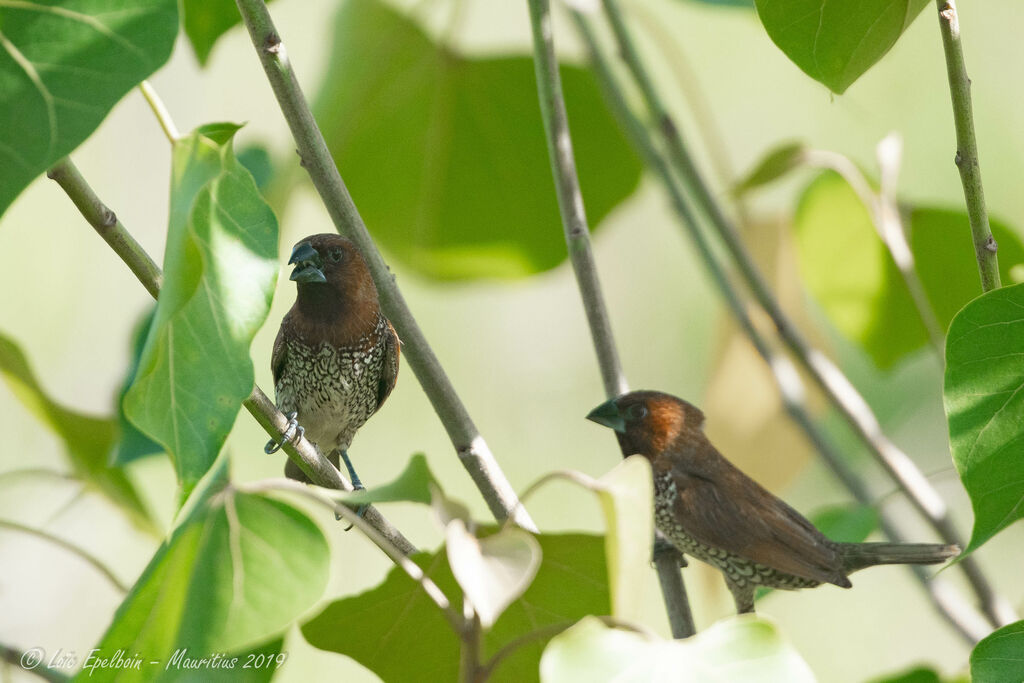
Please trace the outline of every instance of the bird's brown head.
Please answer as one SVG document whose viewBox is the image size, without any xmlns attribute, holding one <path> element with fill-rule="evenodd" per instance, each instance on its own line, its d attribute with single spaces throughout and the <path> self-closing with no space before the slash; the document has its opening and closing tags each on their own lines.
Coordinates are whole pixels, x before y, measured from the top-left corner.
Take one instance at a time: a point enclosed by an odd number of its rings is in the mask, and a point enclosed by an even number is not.
<svg viewBox="0 0 1024 683">
<path fill-rule="evenodd" d="M 295 266 L 289 278 L 297 283 L 300 302 L 304 300 L 311 304 L 323 307 L 332 304 L 351 306 L 377 306 L 377 292 L 365 261 L 354 244 L 338 234 L 328 233 L 309 236 L 297 243 L 293 249 L 288 263 Z"/>
<path fill-rule="evenodd" d="M 603 403 L 588 414 L 587 419 L 613 429 L 616 433 L 624 454 L 629 455 L 638 453 L 650 458 L 654 458 L 680 437 L 700 433 L 704 420 L 704 415 L 697 407 L 672 395 L 653 391 L 634 391 Z"/>
</svg>

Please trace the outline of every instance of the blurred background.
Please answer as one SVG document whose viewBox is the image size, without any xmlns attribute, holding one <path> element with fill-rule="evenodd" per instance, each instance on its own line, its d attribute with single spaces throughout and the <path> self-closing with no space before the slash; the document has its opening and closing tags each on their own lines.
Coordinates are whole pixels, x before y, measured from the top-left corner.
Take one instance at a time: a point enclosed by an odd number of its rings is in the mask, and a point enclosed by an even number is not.
<svg viewBox="0 0 1024 683">
<path fill-rule="evenodd" d="M 953 159 L 955 143 L 943 57 L 934 9 L 929 5 L 887 56 L 840 97 L 805 76 L 771 43 L 752 10 L 676 0 L 635 0 L 626 6 L 661 89 L 705 167 L 710 168 L 707 139 L 718 136 L 718 165 L 736 178 L 782 141 L 839 151 L 874 173 L 874 147 L 890 131 L 899 131 L 905 144 L 899 191 L 904 200 L 960 209 L 964 200 Z M 786 420 L 764 366 L 735 328 L 655 183 L 645 175 L 634 192 L 593 229 L 597 262 L 630 387 L 666 390 L 696 403 L 707 412 L 707 431 L 726 456 L 807 515 L 849 497 L 816 459 L 799 432 Z M 502 468 L 518 491 L 551 469 L 570 468 L 598 476 L 620 458 L 615 440 L 582 417 L 604 397 L 573 275 L 566 263 L 530 277 L 445 282 L 427 277 L 407 262 L 388 258 L 405 297 Z M 0 330 L 22 345 L 44 389 L 60 403 L 86 413 L 109 416 L 128 366 L 132 330 L 152 304 L 147 294 L 54 184 L 42 177 L 23 193 L 0 221 Z M 891 566 L 858 573 L 852 591 L 828 587 L 797 593 L 775 592 L 761 603 L 823 681 L 866 681 L 925 663 L 950 676 L 964 669 L 969 648 L 935 613 L 906 569 Z M 915 459 L 947 500 L 964 538 L 971 528 L 970 506 L 951 464 L 941 399 L 942 365 L 926 348 L 885 371 L 834 331 L 800 286 L 789 225 L 797 195 L 812 175 L 799 173 L 752 197 L 748 243 L 790 312 L 845 370 L 877 412 L 887 433 Z M 79 558 L 38 539 L 0 528 L 0 642 L 86 654 L 103 633 L 122 596 Z M 1019 180 L 1024 149 L 1024 95 L 1006 79 L 1024 66 L 1024 45 L 1015 37 L 1024 17 L 1020 2 L 965 6 L 961 19 L 990 213 L 1020 230 L 1024 206 Z M 217 43 L 205 70 L 182 38 L 170 62 L 151 79 L 182 133 L 212 120 L 246 122 L 237 145 L 264 144 L 278 164 L 295 165 L 290 137 L 245 32 L 236 27 Z M 72 158 L 93 187 L 158 263 L 163 257 L 171 149 L 142 96 L 133 90 Z M 0 482 L 0 517 L 49 531 L 91 551 L 130 584 L 162 540 L 132 527 L 106 500 L 69 481 L 29 476 Z M 389 403 L 360 432 L 350 450 L 364 483 L 391 480 L 414 452 L 423 452 L 448 493 L 466 503 L 482 521 L 490 517 L 413 375 L 405 365 Z M 431 35 L 444 35 L 452 48 L 474 55 L 528 55 L 530 39 L 526 2 L 464 1 L 454 23 L 448 1 L 404 6 Z M 334 0 L 275 0 L 270 8 L 307 94 L 321 91 L 333 45 Z M 66 471 L 62 443 L 0 382 L 0 472 L 28 467 Z M 356 533 L 346 533 L 316 511 L 333 546 L 335 570 L 324 602 L 378 583 L 391 564 Z M 543 530 L 601 530 L 599 509 L 588 493 L 554 483 L 530 501 L 530 512 Z M 345 680 L 375 680 L 373 674 L 342 656 L 314 650 L 294 631 L 285 643 L 291 657 L 276 680 L 308 680 L 317 673 Z M 243 412 L 227 442 L 234 478 L 252 480 L 281 474 L 283 458 L 262 454 L 267 435 Z M 933 538 L 819 399 L 811 401 L 884 505 L 905 521 L 915 541 Z M 977 553 L 978 560 L 1004 595 L 1021 608 L 1022 531 L 1009 528 Z M 300 182 L 280 219 L 282 266 L 297 239 L 333 229 L 311 187 Z M 141 460 L 128 469 L 158 519 L 170 526 L 177 494 L 172 468 L 163 456 Z M 699 629 L 732 612 L 732 602 L 719 576 L 694 562 L 685 574 Z M 252 346 L 257 383 L 270 393 L 269 356 L 279 322 L 295 295 L 283 268 L 271 313 Z M 420 508 L 398 505 L 384 511 L 421 549 L 439 545 L 440 531 Z M 565 15 L 556 14 L 556 41 L 564 58 L 582 62 L 582 53 Z M 653 571 L 649 581 L 647 626 L 667 635 L 668 627 Z M 693 115 L 679 81 L 702 95 L 715 131 Z M 664 52 L 656 35 L 669 36 L 674 52 Z M 561 225 L 555 220 L 543 226 L 561 239 Z"/>
</svg>

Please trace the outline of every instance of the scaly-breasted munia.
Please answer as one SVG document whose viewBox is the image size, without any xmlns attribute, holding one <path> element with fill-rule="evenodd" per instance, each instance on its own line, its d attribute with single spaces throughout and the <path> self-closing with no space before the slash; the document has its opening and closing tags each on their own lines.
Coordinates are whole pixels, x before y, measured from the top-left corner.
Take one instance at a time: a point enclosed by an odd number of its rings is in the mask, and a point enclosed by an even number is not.
<svg viewBox="0 0 1024 683">
<path fill-rule="evenodd" d="M 289 264 L 295 266 L 290 278 L 298 284 L 296 302 L 283 319 L 273 349 L 271 361 L 277 407 L 290 417 L 290 425 L 281 442 L 303 433 L 338 467 L 341 456 L 356 489 L 362 487 L 346 452 L 356 432 L 382 405 L 395 386 L 399 364 L 400 343 L 394 328 L 381 311 L 377 291 L 365 261 L 353 243 L 337 234 L 317 234 L 301 240 L 293 249 Z M 289 478 L 309 481 L 297 466 L 289 460 L 284 471 Z M 280 447 L 271 440 L 266 449 L 269 454 Z"/>
<path fill-rule="evenodd" d="M 641 454 L 650 461 L 654 477 L 656 527 L 682 552 L 720 569 L 741 613 L 754 611 L 754 590 L 759 586 L 794 590 L 827 583 L 850 588 L 848 574 L 860 569 L 881 564 L 933 564 L 945 561 L 960 552 L 956 545 L 876 543 L 843 543 L 830 540 L 798 512 L 743 473 L 722 456 L 703 433 L 704 415 L 698 408 L 674 396 L 654 391 L 631 392 L 602 404 L 586 417 L 615 431 L 624 455 Z"/>
</svg>

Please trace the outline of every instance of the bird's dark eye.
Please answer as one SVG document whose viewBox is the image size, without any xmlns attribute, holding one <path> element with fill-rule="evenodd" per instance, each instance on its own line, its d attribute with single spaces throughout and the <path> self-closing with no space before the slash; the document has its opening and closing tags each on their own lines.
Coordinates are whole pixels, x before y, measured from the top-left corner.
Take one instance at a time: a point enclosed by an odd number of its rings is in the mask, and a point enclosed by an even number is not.
<svg viewBox="0 0 1024 683">
<path fill-rule="evenodd" d="M 627 417 L 632 420 L 641 420 L 648 414 L 648 410 L 645 404 L 639 403 L 637 404 L 632 404 L 627 411 Z"/>
<path fill-rule="evenodd" d="M 333 262 L 337 263 L 342 261 L 343 257 L 343 250 L 339 249 L 332 249 L 329 253 L 329 257 Z"/>
</svg>

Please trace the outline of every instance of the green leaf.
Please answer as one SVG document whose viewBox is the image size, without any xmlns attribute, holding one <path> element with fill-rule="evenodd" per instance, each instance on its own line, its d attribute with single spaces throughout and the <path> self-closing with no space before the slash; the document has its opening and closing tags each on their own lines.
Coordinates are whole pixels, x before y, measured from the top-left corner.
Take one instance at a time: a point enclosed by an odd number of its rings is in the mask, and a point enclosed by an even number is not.
<svg viewBox="0 0 1024 683">
<path fill-rule="evenodd" d="M 940 324 L 946 329 L 961 308 L 982 292 L 968 216 L 963 212 L 918 206 L 910 214 L 911 245 L 917 262 L 917 271 Z M 990 227 L 998 246 L 999 268 L 1003 284 L 1015 282 L 1012 271 L 1020 264 L 1024 264 L 1024 246 L 1017 231 L 1001 221 L 990 219 Z"/>
<path fill-rule="evenodd" d="M 155 305 L 137 324 L 132 335 L 132 359 L 117 400 L 118 438 L 111 461 L 116 465 L 123 465 L 146 456 L 163 452 L 163 447 L 135 427 L 124 414 L 123 400 L 135 378 L 138 368 L 139 361 L 155 312 Z"/>
<path fill-rule="evenodd" d="M 927 333 L 899 271 L 877 233 L 868 212 L 850 186 L 836 173 L 829 171 L 818 176 L 801 195 L 795 219 L 799 265 L 805 285 L 836 327 L 847 337 L 862 347 L 880 368 L 886 369 L 928 343 Z M 958 309 L 980 293 L 980 283 L 966 215 L 958 212 L 919 206 L 908 213 L 909 242 L 916 261 L 917 272 L 940 325 L 945 329 Z M 1010 269 L 1024 261 L 1024 246 L 1011 228 L 993 220 L 992 229 L 1000 248 L 1000 272 L 1010 282 Z"/>
<path fill-rule="evenodd" d="M 540 545 L 528 531 L 515 527 L 508 527 L 480 539 L 469 531 L 462 520 L 455 519 L 446 524 L 446 546 L 449 565 L 459 585 L 476 612 L 484 629 L 489 629 L 508 606 L 525 592 L 535 576 L 541 561 Z"/>
<path fill-rule="evenodd" d="M 72 467 L 77 476 L 98 490 L 129 513 L 133 521 L 141 527 L 150 530 L 156 529 L 151 517 L 134 486 L 120 469 L 112 467 L 107 462 L 116 438 L 116 423 L 113 419 L 88 416 L 60 405 L 49 397 L 39 383 L 24 354 L 14 341 L 0 332 L 0 372 L 13 393 L 26 408 L 60 437 Z"/>
<path fill-rule="evenodd" d="M 801 70 L 839 95 L 884 56 L 927 4 L 928 0 L 859 0 L 855 2 L 827 2 L 823 0 L 755 0 L 758 16 L 771 39 Z"/>
<path fill-rule="evenodd" d="M 174 142 L 170 216 L 164 267 L 164 283 L 135 380 L 123 402 L 125 413 L 134 424 L 165 447 L 173 459 L 184 497 L 213 463 L 232 426 L 242 401 L 250 394 L 255 380 L 248 346 L 267 315 L 278 270 L 276 220 L 260 196 L 251 175 L 234 158 L 230 140 L 239 127 L 232 124 L 212 124 Z"/>
<path fill-rule="evenodd" d="M 432 42 L 412 21 L 374 0 L 352 0 L 342 4 L 332 43 L 335 47 L 315 111 L 328 145 L 369 229 L 388 253 L 420 273 L 443 279 L 516 277 L 552 268 L 567 258 L 540 115 L 532 59 L 525 57 L 469 59 Z M 590 222 L 595 225 L 636 188 L 641 172 L 640 162 L 604 104 L 594 76 L 581 68 L 564 66 L 562 76 L 583 194 Z"/>
<path fill-rule="evenodd" d="M 594 617 L 588 617 L 551 640 L 541 660 L 541 680 L 560 683 L 604 681 L 646 681 L 669 680 L 692 683 L 733 681 L 775 683 L 814 683 L 813 673 L 797 652 L 785 641 L 771 622 L 752 615 L 744 615 L 724 620 L 688 639 L 669 641 L 629 631 L 611 628 Z"/>
<path fill-rule="evenodd" d="M 401 474 L 393 481 L 381 486 L 356 491 L 342 492 L 344 491 L 330 492 L 333 498 L 354 505 L 358 505 L 388 502 L 412 502 L 424 504 L 432 504 L 435 488 L 435 480 L 427 464 L 424 454 L 414 454 Z"/>
<path fill-rule="evenodd" d="M 613 609 L 611 615 L 624 620 L 640 620 L 643 611 L 641 591 L 650 570 L 651 542 L 654 533 L 653 482 L 649 461 L 641 455 L 628 457 L 599 479 L 601 488 L 595 490 L 598 494 L 606 524 L 606 554 Z"/>
<path fill-rule="evenodd" d="M 182 5 L 184 30 L 200 64 L 205 67 L 215 43 L 224 33 L 241 22 L 241 16 L 234 0 L 183 0 Z"/>
<path fill-rule="evenodd" d="M 117 650 L 141 654 L 144 660 L 140 671 L 97 669 L 85 680 L 149 681 L 178 679 L 178 670 L 167 666 L 175 652 L 186 648 L 189 657 L 197 659 L 219 653 L 240 652 L 278 636 L 322 595 L 328 576 L 329 550 L 319 526 L 294 507 L 263 496 L 238 493 L 220 483 L 196 492 L 202 497 L 169 540 L 159 549 L 115 615 L 114 620 L 97 647 L 96 658 L 112 657 Z"/>
<path fill-rule="evenodd" d="M 73 150 L 93 132 L 119 99 L 168 60 L 178 28 L 176 0 L 136 0 L 127 5 L 123 0 L 79 0 L 72 2 L 38 1 L 0 4 L 0 169 L 0 215 L 5 211 L 16 196 L 36 177 Z"/>
<path fill-rule="evenodd" d="M 1018 683 L 1024 679 L 1024 620 L 1003 627 L 988 635 L 976 645 L 970 656 L 970 668 L 971 680 L 980 683 Z"/>
<path fill-rule="evenodd" d="M 261 192 L 265 191 L 273 177 L 274 171 L 273 163 L 267 149 L 261 145 L 249 145 L 237 153 L 238 160 L 251 174 Z"/>
<path fill-rule="evenodd" d="M 458 680 L 459 640 L 437 607 L 401 569 L 393 569 L 382 584 L 362 594 L 335 601 L 302 627 L 302 633 L 313 646 L 350 656 L 386 681 L 431 680 Z M 508 607 L 483 638 L 484 660 L 516 638 L 543 627 L 574 621 L 586 614 L 606 614 L 610 608 L 602 537 L 582 534 L 538 535 L 543 557 L 540 569 L 525 593 Z M 546 639 L 540 639 L 517 650 L 498 667 L 492 680 L 537 681 L 539 659 Z M 453 605 L 461 605 L 461 592 L 441 552 L 433 554 L 420 554 L 411 558 L 434 580 Z"/>
<path fill-rule="evenodd" d="M 774 181 L 804 163 L 807 149 L 803 143 L 795 142 L 789 142 L 781 145 L 769 151 L 747 175 L 734 185 L 733 193 L 738 196 L 745 194 L 753 189 L 761 187 Z"/>
<path fill-rule="evenodd" d="M 812 523 L 829 538 L 834 541 L 848 543 L 857 543 L 865 541 L 871 533 L 877 529 L 879 518 L 878 513 L 873 507 L 856 504 L 830 506 L 819 510 L 810 516 Z"/>
<path fill-rule="evenodd" d="M 1005 527 L 1024 516 L 1024 402 L 1024 283 L 989 292 L 969 303 L 954 319 L 947 336 L 944 399 L 953 459 L 971 501 L 975 518 L 971 539 L 964 554 L 972 552 Z"/>
<path fill-rule="evenodd" d="M 911 669 L 902 673 L 890 676 L 885 676 L 874 680 L 870 683 L 970 683 L 966 675 L 954 678 L 945 678 L 941 676 L 933 669 L 923 666 L 919 666 Z M 979 681 L 989 679 L 974 679 Z"/>
</svg>

